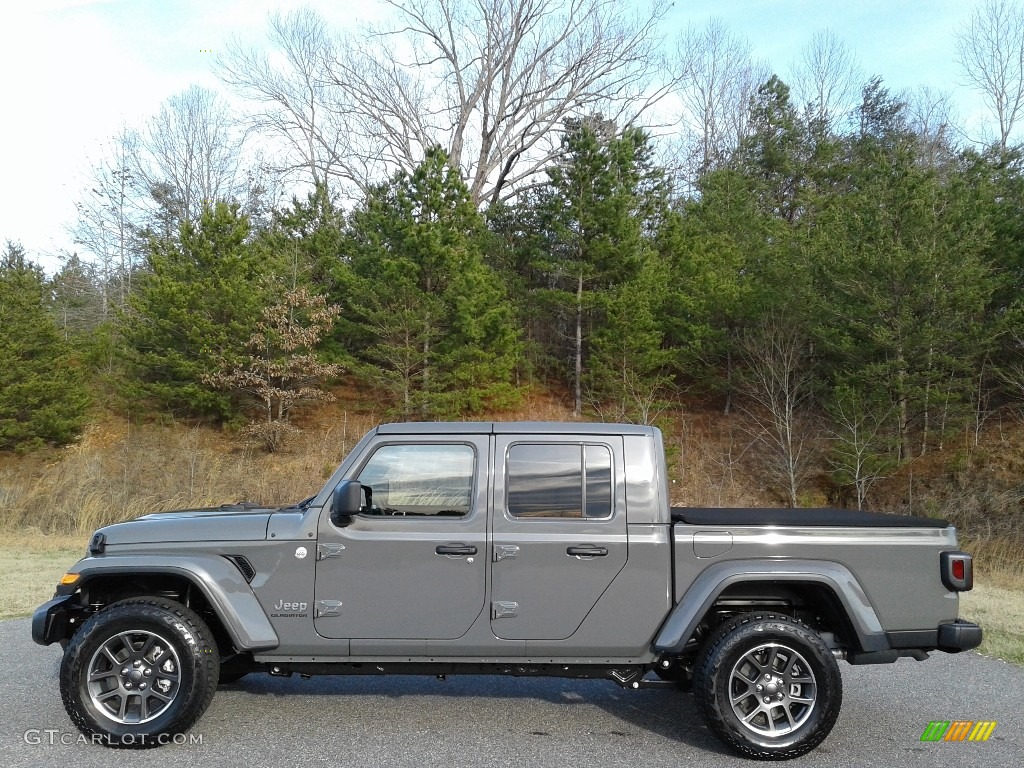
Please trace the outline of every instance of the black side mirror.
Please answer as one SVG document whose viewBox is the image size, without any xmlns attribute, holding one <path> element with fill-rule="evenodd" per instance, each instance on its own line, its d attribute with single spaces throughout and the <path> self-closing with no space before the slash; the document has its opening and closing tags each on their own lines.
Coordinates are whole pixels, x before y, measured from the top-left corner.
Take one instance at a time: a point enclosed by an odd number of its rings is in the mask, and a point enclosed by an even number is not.
<svg viewBox="0 0 1024 768">
<path fill-rule="evenodd" d="M 333 492 L 330 519 L 336 526 L 343 526 L 348 524 L 352 516 L 359 514 L 362 500 L 362 487 L 358 480 L 344 480 L 337 485 Z"/>
</svg>

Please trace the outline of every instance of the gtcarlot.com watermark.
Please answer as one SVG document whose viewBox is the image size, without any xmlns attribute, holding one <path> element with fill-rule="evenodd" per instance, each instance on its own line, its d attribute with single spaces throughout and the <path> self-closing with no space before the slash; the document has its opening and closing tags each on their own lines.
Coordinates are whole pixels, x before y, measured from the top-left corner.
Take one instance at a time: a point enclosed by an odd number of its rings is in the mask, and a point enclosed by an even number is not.
<svg viewBox="0 0 1024 768">
<path fill-rule="evenodd" d="M 88 744 L 103 745 L 110 743 L 111 737 L 101 734 L 86 734 L 55 729 L 27 729 L 22 736 L 24 743 L 33 746 L 44 745 L 48 746 Z M 114 738 L 119 744 L 127 746 L 138 744 L 153 744 L 161 746 L 172 745 L 203 745 L 203 734 L 199 733 L 179 734 L 142 735 L 126 734 Z"/>
</svg>

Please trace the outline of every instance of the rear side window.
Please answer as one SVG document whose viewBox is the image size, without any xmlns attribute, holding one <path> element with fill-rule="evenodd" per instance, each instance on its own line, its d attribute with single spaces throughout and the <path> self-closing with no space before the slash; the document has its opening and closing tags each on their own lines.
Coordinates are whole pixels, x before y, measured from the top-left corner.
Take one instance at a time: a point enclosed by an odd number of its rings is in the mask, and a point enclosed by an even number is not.
<svg viewBox="0 0 1024 768">
<path fill-rule="evenodd" d="M 363 510 L 363 514 L 459 517 L 469 514 L 472 504 L 472 493 L 475 474 L 475 452 L 471 446 L 463 444 L 394 444 L 382 446 L 376 450 L 364 466 L 358 477 L 359 482 L 371 489 L 371 507 Z"/>
<path fill-rule="evenodd" d="M 507 506 L 510 516 L 524 518 L 540 518 L 597 519 L 610 517 L 612 512 L 612 488 L 611 455 L 607 446 L 598 445 L 521 443 L 509 447 L 507 462 Z"/>
</svg>

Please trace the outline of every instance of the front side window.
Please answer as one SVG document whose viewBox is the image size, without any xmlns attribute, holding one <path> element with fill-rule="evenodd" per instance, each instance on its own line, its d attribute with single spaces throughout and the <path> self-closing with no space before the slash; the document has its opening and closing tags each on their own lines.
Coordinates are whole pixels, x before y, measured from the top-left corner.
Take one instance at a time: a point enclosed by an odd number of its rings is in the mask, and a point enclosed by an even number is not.
<svg viewBox="0 0 1024 768">
<path fill-rule="evenodd" d="M 469 515 L 472 505 L 473 480 L 475 473 L 475 452 L 471 446 L 463 444 L 440 445 L 432 444 L 396 444 L 382 446 L 376 450 L 360 472 L 358 479 L 361 484 L 369 489 L 368 504 L 363 510 L 363 514 L 459 517 Z"/>
<path fill-rule="evenodd" d="M 509 448 L 507 461 L 508 509 L 510 516 L 522 518 L 609 518 L 612 511 L 612 484 L 610 451 L 606 446 L 570 444 L 517 444 Z"/>
</svg>

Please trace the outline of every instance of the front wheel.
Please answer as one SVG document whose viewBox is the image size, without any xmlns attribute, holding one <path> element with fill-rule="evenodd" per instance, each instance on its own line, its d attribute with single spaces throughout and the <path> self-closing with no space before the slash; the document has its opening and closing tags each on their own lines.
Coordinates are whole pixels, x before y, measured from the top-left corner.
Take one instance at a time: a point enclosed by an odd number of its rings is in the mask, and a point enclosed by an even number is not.
<svg viewBox="0 0 1024 768">
<path fill-rule="evenodd" d="M 750 613 L 734 617 L 719 627 L 710 637 L 700 652 L 694 673 L 693 688 L 699 708 L 710 728 L 733 750 L 748 757 L 774 760 L 794 758 L 811 751 L 828 736 L 838 718 L 842 699 L 842 681 L 836 660 L 819 635 L 801 622 L 784 615 Z"/>
<path fill-rule="evenodd" d="M 146 597 L 121 600 L 95 613 L 72 638 L 63 658 L 60 671 L 60 689 L 65 708 L 77 728 L 95 742 L 118 748 L 149 748 L 172 742 L 173 738 L 189 729 L 207 708 L 217 688 L 219 664 L 218 648 L 207 626 L 194 611 L 170 599 Z"/>
</svg>

